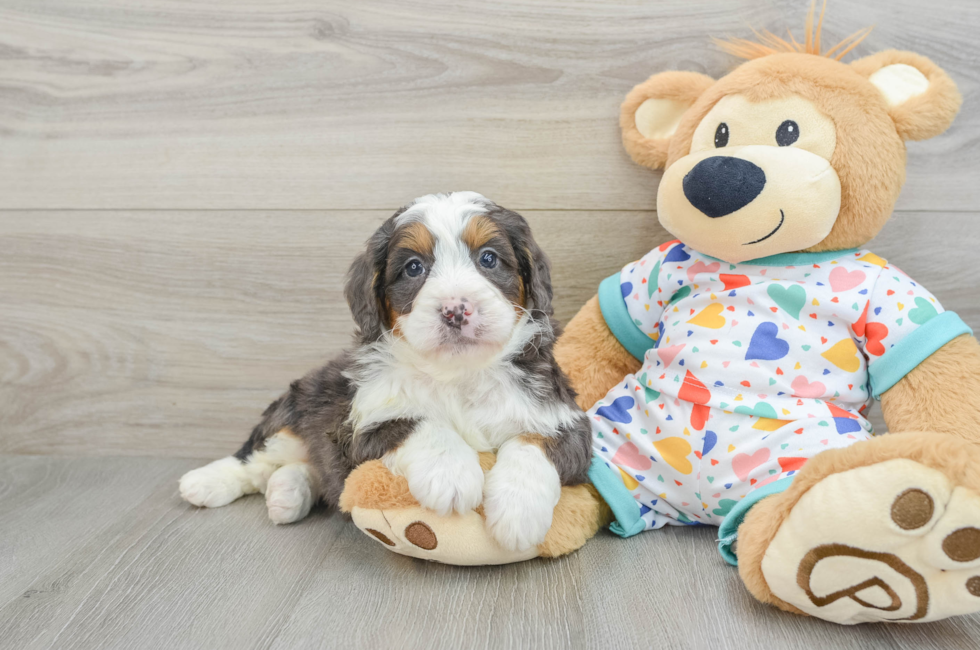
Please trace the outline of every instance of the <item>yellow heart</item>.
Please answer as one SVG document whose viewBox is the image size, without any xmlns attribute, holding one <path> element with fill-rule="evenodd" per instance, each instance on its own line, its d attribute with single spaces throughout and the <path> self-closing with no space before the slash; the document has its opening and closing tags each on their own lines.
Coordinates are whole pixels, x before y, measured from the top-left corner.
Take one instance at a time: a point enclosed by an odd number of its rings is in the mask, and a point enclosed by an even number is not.
<svg viewBox="0 0 980 650">
<path fill-rule="evenodd" d="M 635 489 L 640 483 L 626 473 L 620 468 L 618 468 L 621 475 L 623 481 L 627 489 L 633 491 L 631 490 Z"/>
<path fill-rule="evenodd" d="M 852 339 L 847 338 L 839 341 L 826 351 L 821 356 L 837 367 L 848 372 L 855 372 L 859 370 L 861 365 L 859 360 L 857 347 Z"/>
<path fill-rule="evenodd" d="M 868 253 L 857 260 L 864 262 L 882 267 L 882 268 L 887 265 L 887 261 L 872 253 Z"/>
<path fill-rule="evenodd" d="M 719 329 L 725 326 L 727 320 L 720 315 L 725 307 L 720 303 L 711 303 L 694 317 L 686 322 L 699 326 L 712 329 Z"/>
<path fill-rule="evenodd" d="M 654 441 L 655 448 L 666 462 L 672 467 L 679 472 L 686 475 L 692 473 L 693 468 L 691 463 L 686 458 L 691 452 L 691 446 L 684 438 L 674 437 Z"/>
<path fill-rule="evenodd" d="M 753 429 L 765 431 L 775 431 L 792 421 L 766 418 L 759 418 L 752 426 Z"/>
</svg>

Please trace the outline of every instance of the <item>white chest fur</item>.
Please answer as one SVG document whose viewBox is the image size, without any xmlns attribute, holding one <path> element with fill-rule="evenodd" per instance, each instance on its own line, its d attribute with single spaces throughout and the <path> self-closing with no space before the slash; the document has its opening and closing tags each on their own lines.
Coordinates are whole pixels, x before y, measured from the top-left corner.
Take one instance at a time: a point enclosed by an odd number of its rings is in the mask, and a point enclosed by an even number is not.
<svg viewBox="0 0 980 650">
<path fill-rule="evenodd" d="M 438 422 L 455 431 L 473 448 L 479 451 L 492 451 L 514 436 L 530 432 L 550 437 L 582 415 L 577 410 L 563 403 L 540 399 L 535 379 L 521 372 L 506 356 L 480 367 L 468 368 L 463 360 L 454 366 L 416 364 L 388 345 L 374 347 L 351 374 L 357 386 L 351 417 L 356 432 L 378 423 L 393 419 L 408 418 Z"/>
</svg>

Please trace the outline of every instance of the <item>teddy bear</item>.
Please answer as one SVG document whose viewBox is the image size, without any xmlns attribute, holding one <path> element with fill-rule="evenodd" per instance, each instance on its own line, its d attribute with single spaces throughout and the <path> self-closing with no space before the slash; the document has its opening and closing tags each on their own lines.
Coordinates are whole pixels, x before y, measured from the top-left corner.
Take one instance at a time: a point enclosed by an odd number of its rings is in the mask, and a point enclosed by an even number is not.
<svg viewBox="0 0 980 650">
<path fill-rule="evenodd" d="M 480 511 L 440 518 L 418 506 L 402 477 L 392 475 L 379 460 L 363 464 L 349 476 L 340 504 L 359 528 L 396 553 L 454 564 L 495 564 L 562 555 L 580 547 L 604 525 L 622 538 L 667 525 L 719 526 L 719 551 L 756 598 L 786 611 L 844 624 L 879 621 L 925 622 L 980 610 L 980 346 L 966 323 L 892 263 L 863 248 L 888 221 L 905 179 L 906 141 L 937 137 L 949 127 L 962 101 L 953 80 L 929 59 L 911 52 L 885 51 L 846 64 L 841 60 L 868 32 L 863 30 L 824 52 L 810 10 L 804 43 L 762 32 L 756 41 L 736 39 L 721 45 L 746 61 L 718 80 L 693 72 L 659 72 L 629 91 L 619 121 L 626 150 L 637 164 L 662 172 L 657 199 L 657 218 L 677 239 L 660 245 L 606 280 L 566 327 L 555 354 L 593 424 L 592 484 L 564 487 L 543 545 L 522 551 L 500 549 L 487 534 Z M 890 432 L 876 436 L 864 414 L 877 398 Z M 493 454 L 483 454 L 484 469 L 493 465 Z"/>
</svg>

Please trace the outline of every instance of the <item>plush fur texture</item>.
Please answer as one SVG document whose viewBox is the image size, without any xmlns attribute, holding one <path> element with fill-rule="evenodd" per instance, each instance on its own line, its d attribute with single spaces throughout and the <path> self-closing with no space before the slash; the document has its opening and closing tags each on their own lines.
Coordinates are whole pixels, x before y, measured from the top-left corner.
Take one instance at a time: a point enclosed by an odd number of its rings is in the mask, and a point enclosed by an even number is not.
<svg viewBox="0 0 980 650">
<path fill-rule="evenodd" d="M 889 431 L 919 431 L 926 430 L 953 435 L 980 445 L 980 343 L 973 336 L 963 335 L 951 341 L 927 359 L 889 390 L 881 396 L 881 408 Z"/>
</svg>

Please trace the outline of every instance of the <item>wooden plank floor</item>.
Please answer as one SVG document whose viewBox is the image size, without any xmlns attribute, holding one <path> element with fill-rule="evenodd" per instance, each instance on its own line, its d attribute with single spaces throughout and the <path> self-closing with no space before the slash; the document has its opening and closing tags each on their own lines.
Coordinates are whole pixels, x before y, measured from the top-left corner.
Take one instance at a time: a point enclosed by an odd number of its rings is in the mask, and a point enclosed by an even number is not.
<svg viewBox="0 0 980 650">
<path fill-rule="evenodd" d="M 713 547 L 714 529 L 669 529 L 622 540 L 604 531 L 571 557 L 492 568 L 447 567 L 391 554 L 339 515 L 319 510 L 298 524 L 278 528 L 267 520 L 263 499 L 251 496 L 220 510 L 198 510 L 179 500 L 175 478 L 196 464 L 186 459 L 105 459 L 44 456 L 0 456 L 0 645 L 3 649 L 264 648 L 399 648 L 410 649 L 509 648 L 814 648 L 818 647 L 940 649 L 978 647 L 980 617 L 963 617 L 932 624 L 843 627 L 779 612 L 759 604 L 743 589 L 735 571 L 723 563 Z"/>
<path fill-rule="evenodd" d="M 351 327 L 340 284 L 355 251 L 378 223 L 404 202 L 433 190 L 474 189 L 526 215 L 553 261 L 557 315 L 567 321 L 606 276 L 668 238 L 655 219 L 657 176 L 632 164 L 619 143 L 617 107 L 628 89 L 654 72 L 679 68 L 721 76 L 736 62 L 710 45 L 709 36 L 748 35 L 750 26 L 799 33 L 809 0 L 549 0 L 545 2 L 458 0 L 207 0 L 0 0 L 0 648 L 629 648 L 965 648 L 980 647 L 980 615 L 925 625 L 844 628 L 784 614 L 755 603 L 714 550 L 714 530 L 667 530 L 623 540 L 602 533 L 569 559 L 463 570 L 390 555 L 337 514 L 320 511 L 296 526 L 272 527 L 258 497 L 215 511 L 197 511 L 178 500 L 175 480 L 189 468 L 235 449 L 264 407 L 294 378 L 344 347 Z M 980 246 L 980 45 L 980 2 L 948 0 L 938 8 L 918 0 L 831 1 L 823 31 L 828 41 L 877 25 L 852 58 L 895 46 L 926 54 L 953 75 L 966 99 L 963 111 L 947 135 L 909 146 L 908 180 L 892 221 L 870 247 L 912 275 L 980 332 L 980 269 L 970 261 Z"/>
</svg>

